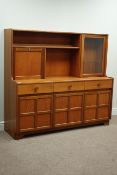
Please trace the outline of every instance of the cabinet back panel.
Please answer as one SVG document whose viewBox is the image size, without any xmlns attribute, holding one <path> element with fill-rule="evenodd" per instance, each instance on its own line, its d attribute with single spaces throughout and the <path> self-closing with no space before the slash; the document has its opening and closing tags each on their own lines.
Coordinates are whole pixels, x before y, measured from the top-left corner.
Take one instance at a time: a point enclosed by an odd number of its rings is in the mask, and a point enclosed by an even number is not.
<svg viewBox="0 0 117 175">
<path fill-rule="evenodd" d="M 59 45 L 70 45 L 77 46 L 79 45 L 79 41 L 80 35 L 78 34 L 73 34 L 61 33 L 41 32 L 21 31 L 13 31 L 13 43 L 16 44 L 50 44 L 54 45 L 52 44 Z"/>
<path fill-rule="evenodd" d="M 52 76 L 70 76 L 70 72 L 71 60 L 71 54 L 70 50 L 58 49 L 59 50 L 53 49 L 47 49 L 46 58 L 46 75 L 47 77 Z"/>
</svg>

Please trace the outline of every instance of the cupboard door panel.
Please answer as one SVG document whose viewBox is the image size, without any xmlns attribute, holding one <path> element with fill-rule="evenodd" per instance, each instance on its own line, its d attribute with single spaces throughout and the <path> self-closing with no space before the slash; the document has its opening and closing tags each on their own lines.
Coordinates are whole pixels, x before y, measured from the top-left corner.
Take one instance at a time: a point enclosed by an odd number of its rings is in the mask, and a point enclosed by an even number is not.
<svg viewBox="0 0 117 175">
<path fill-rule="evenodd" d="M 52 127 L 52 121 L 51 116 L 52 118 L 51 114 L 52 116 L 52 104 L 53 106 L 52 98 L 53 100 L 52 95 L 41 95 L 43 96 L 38 96 L 37 99 L 37 109 L 36 113 L 37 111 L 36 120 L 36 127 L 41 129 L 48 128 Z"/>
<path fill-rule="evenodd" d="M 96 120 L 96 112 L 97 114 L 96 108 L 88 108 L 90 109 L 86 109 L 84 112 L 84 122 L 89 122 L 95 120 Z"/>
<path fill-rule="evenodd" d="M 23 97 L 25 98 L 20 98 L 20 102 L 19 100 L 20 105 L 20 109 L 19 110 L 20 114 L 25 113 L 29 113 L 33 112 L 34 114 L 35 110 L 35 100 L 30 98 L 27 98 Z"/>
<path fill-rule="evenodd" d="M 105 92 L 100 92 L 99 95 L 98 101 L 98 105 L 109 105 L 110 101 L 110 92 L 108 91 L 103 91 Z"/>
<path fill-rule="evenodd" d="M 74 111 L 69 111 L 69 115 L 68 119 L 69 123 L 81 123 L 82 121 L 82 111 L 80 110 L 72 110 Z"/>
<path fill-rule="evenodd" d="M 68 112 L 66 111 L 62 112 L 56 112 L 54 115 L 54 119 L 55 127 L 65 125 L 67 125 L 68 121 Z"/>
<path fill-rule="evenodd" d="M 98 119 L 107 119 L 108 117 L 108 120 L 110 116 L 110 112 L 111 98 L 111 91 L 100 91 L 98 94 L 98 115 L 97 113 Z"/>
<path fill-rule="evenodd" d="M 33 115 L 23 115 L 25 116 L 21 116 L 20 119 L 20 130 L 22 131 L 25 130 L 23 131 L 27 130 L 31 130 L 34 129 L 35 125 L 34 124 L 35 121 L 33 120 L 35 120 Z"/>
<path fill-rule="evenodd" d="M 61 109 L 64 110 L 68 109 L 68 101 L 69 97 L 67 96 L 62 95 L 64 96 L 61 95 L 59 96 L 60 95 L 56 96 L 55 97 L 55 109 L 57 110 Z"/>
<path fill-rule="evenodd" d="M 109 107 L 108 106 L 106 107 L 99 107 L 98 110 L 98 119 L 106 119 L 110 117 L 109 114 Z"/>
<path fill-rule="evenodd" d="M 77 107 L 81 108 L 83 104 L 83 95 L 82 94 L 78 94 L 74 95 L 72 94 L 70 97 L 70 109 L 75 108 L 79 108 Z"/>
<path fill-rule="evenodd" d="M 46 128 L 50 128 L 51 126 L 51 114 L 39 114 L 38 116 L 37 114 L 36 127 L 39 128 L 43 128 L 41 129 Z"/>
<path fill-rule="evenodd" d="M 97 104 L 97 92 L 89 92 L 91 93 L 86 93 L 85 96 L 85 107 L 91 106 L 89 107 L 93 106 L 92 107 L 94 106 L 94 108 Z"/>
<path fill-rule="evenodd" d="M 51 111 L 52 105 L 52 97 L 50 96 L 47 97 L 43 96 L 41 98 L 40 96 L 37 100 L 37 112 L 45 111 L 48 112 L 46 111 Z"/>
</svg>

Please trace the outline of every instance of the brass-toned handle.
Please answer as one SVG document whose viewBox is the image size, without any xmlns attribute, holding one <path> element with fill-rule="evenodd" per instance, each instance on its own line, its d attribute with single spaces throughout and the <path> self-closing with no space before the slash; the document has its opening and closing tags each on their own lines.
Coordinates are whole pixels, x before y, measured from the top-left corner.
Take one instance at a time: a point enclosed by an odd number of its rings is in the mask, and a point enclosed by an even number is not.
<svg viewBox="0 0 117 175">
<path fill-rule="evenodd" d="M 34 90 L 35 94 L 37 91 L 38 93 L 39 87 L 35 87 Z"/>
<path fill-rule="evenodd" d="M 72 85 L 69 85 L 68 88 L 70 91 L 72 87 Z"/>
<path fill-rule="evenodd" d="M 100 87 L 100 83 L 98 83 L 97 86 Z"/>
</svg>

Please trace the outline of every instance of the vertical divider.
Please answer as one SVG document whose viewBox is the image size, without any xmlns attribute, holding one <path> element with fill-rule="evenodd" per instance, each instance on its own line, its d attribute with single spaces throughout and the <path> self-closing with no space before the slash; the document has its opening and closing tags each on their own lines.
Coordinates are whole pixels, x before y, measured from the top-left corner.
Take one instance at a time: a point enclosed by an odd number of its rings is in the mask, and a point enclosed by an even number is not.
<svg viewBox="0 0 117 175">
<path fill-rule="evenodd" d="M 84 50 L 84 45 L 85 35 L 83 34 L 79 37 L 81 37 L 80 40 L 80 62 L 79 60 L 80 64 L 79 62 L 80 66 L 80 70 L 79 77 L 83 77 L 83 64 Z"/>
<path fill-rule="evenodd" d="M 46 77 L 46 48 L 43 48 L 42 51 L 42 65 L 41 63 L 42 69 L 42 79 L 45 79 Z"/>
</svg>

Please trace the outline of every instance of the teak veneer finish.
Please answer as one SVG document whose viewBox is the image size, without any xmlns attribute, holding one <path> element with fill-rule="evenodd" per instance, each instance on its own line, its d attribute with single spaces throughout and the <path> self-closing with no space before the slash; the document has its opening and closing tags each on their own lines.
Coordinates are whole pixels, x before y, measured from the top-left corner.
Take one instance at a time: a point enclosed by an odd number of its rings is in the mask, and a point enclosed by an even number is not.
<svg viewBox="0 0 117 175">
<path fill-rule="evenodd" d="M 29 134 L 40 133 L 82 126 L 101 124 L 108 124 L 111 117 L 113 82 L 113 78 L 106 76 L 107 49 L 108 43 L 108 35 L 104 34 L 92 34 L 74 33 L 56 32 L 34 31 L 10 29 L 5 29 L 4 33 L 5 53 L 4 65 L 5 69 L 4 76 L 5 74 L 4 87 L 5 87 L 4 94 L 4 113 L 5 129 L 13 138 L 18 139 Z"/>
</svg>

